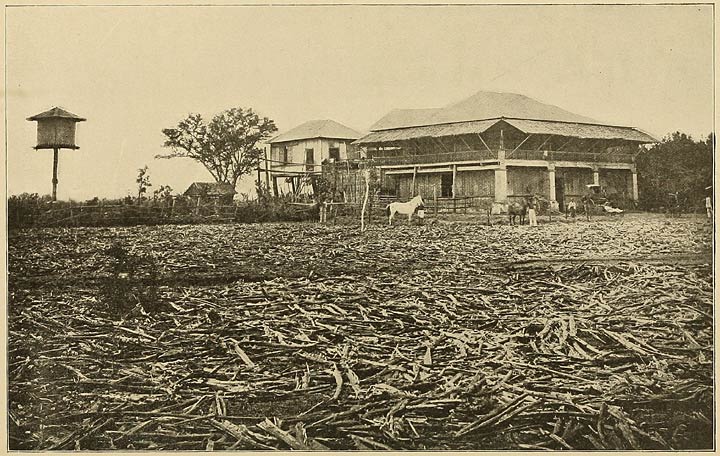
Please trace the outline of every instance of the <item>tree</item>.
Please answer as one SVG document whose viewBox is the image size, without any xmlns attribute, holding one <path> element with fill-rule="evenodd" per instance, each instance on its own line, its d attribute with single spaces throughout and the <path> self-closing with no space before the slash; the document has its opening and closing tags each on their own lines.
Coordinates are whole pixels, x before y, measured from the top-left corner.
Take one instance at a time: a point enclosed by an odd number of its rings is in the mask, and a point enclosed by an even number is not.
<svg viewBox="0 0 720 456">
<path fill-rule="evenodd" d="M 173 190 L 171 186 L 167 185 L 161 185 L 160 187 L 153 192 L 153 199 L 167 199 L 171 197 L 172 195 Z"/>
<path fill-rule="evenodd" d="M 638 184 L 641 202 L 645 208 L 668 207 L 670 193 L 677 193 L 680 204 L 691 207 L 702 205 L 702 201 L 706 195 L 706 187 L 712 185 L 713 173 L 713 151 L 714 135 L 710 134 L 705 140 L 696 141 L 688 135 L 676 131 L 671 135 L 666 136 L 661 142 L 639 153 L 637 159 L 638 175 Z"/>
<path fill-rule="evenodd" d="M 158 158 L 173 158 L 177 157 L 190 158 L 202 164 L 217 182 L 226 183 L 235 186 L 239 178 L 256 168 L 262 151 L 258 144 L 278 130 L 273 121 L 266 117 L 260 117 L 252 109 L 232 108 L 214 116 L 207 124 L 200 114 L 190 114 L 175 127 L 161 130 L 166 138 L 164 145 L 172 150 L 171 154 L 155 156 Z"/>
<path fill-rule="evenodd" d="M 138 170 L 138 175 L 136 179 L 136 183 L 138 184 L 138 201 L 142 200 L 142 195 L 146 193 L 148 188 L 153 185 L 150 182 L 150 178 L 148 174 L 148 168 L 149 167 L 145 166 Z"/>
</svg>

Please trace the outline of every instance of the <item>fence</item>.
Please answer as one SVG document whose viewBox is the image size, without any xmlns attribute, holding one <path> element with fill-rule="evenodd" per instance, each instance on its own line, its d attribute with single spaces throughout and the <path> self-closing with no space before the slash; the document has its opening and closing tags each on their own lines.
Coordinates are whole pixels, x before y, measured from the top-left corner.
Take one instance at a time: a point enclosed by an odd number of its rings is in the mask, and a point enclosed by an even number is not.
<svg viewBox="0 0 720 456">
<path fill-rule="evenodd" d="M 123 226 L 143 224 L 173 224 L 212 223 L 282 221 L 301 221 L 315 218 L 317 209 L 311 205 L 300 205 L 287 202 L 265 202 L 252 201 L 231 205 L 207 204 L 153 204 L 127 205 L 72 205 L 55 208 L 44 205 L 8 207 L 8 224 L 9 228 L 30 227 L 104 226 Z"/>
</svg>

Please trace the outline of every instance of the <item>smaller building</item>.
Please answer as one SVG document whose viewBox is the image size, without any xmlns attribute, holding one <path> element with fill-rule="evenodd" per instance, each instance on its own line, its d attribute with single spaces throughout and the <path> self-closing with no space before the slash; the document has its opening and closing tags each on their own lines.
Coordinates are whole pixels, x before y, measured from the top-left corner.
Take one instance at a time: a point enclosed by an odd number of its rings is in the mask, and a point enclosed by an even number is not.
<svg viewBox="0 0 720 456">
<path fill-rule="evenodd" d="M 303 179 L 313 175 L 318 175 L 322 172 L 321 167 L 322 163 L 356 158 L 356 148 L 350 144 L 363 135 L 359 132 L 332 120 L 311 120 L 300 125 L 269 140 L 267 148 L 267 157 L 265 168 L 267 184 L 272 186 L 273 192 L 277 195 L 283 190 L 296 194 L 302 191 Z"/>
<path fill-rule="evenodd" d="M 191 198 L 196 201 L 198 205 L 207 204 L 228 205 L 232 204 L 234 196 L 237 193 L 231 184 L 214 182 L 193 182 L 184 193 L 184 196 Z"/>
</svg>

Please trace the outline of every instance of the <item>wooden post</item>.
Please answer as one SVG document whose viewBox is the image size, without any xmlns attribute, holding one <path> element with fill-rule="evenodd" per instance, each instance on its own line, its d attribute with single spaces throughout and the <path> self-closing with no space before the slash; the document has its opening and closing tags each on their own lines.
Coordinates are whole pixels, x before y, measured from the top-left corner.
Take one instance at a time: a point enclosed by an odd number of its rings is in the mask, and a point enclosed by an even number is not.
<svg viewBox="0 0 720 456">
<path fill-rule="evenodd" d="M 366 168 L 363 171 L 363 175 L 365 179 L 365 192 L 361 212 L 361 232 L 365 232 L 365 216 L 369 195 L 370 170 Z"/>
<path fill-rule="evenodd" d="M 413 173 L 412 180 L 411 193 L 410 198 L 414 197 L 416 194 L 417 193 L 416 188 L 416 180 L 417 170 L 417 166 L 416 166 L 414 167 L 413 168 Z"/>
<path fill-rule="evenodd" d="M 436 183 L 433 187 L 433 192 L 434 210 L 435 218 L 437 218 L 438 210 L 437 190 L 437 185 Z"/>
<path fill-rule="evenodd" d="M 373 204 L 374 196 L 376 195 L 373 195 L 373 197 L 369 199 L 368 218 L 368 224 L 371 224 L 372 222 Z"/>
<path fill-rule="evenodd" d="M 259 164 L 258 163 L 257 172 L 257 186 L 259 192 L 261 188 L 261 169 Z M 259 198 L 259 195 L 258 196 Z"/>
<path fill-rule="evenodd" d="M 54 149 L 53 163 L 52 194 L 52 200 L 55 201 L 57 200 L 57 188 L 58 180 L 57 175 L 59 155 L 59 150 L 56 146 Z"/>
<path fill-rule="evenodd" d="M 265 146 L 263 150 L 264 152 L 265 170 L 266 186 L 269 192 L 270 186 L 270 176 L 268 164 L 269 164 L 268 159 L 267 149 Z M 277 196 L 277 192 L 275 192 L 275 196 Z"/>
</svg>

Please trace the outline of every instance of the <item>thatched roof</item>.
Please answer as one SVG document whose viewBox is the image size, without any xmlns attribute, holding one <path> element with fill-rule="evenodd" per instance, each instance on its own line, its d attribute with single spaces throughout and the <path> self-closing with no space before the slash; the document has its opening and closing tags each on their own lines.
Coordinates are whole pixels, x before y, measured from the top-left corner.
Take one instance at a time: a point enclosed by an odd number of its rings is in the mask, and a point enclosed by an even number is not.
<svg viewBox="0 0 720 456">
<path fill-rule="evenodd" d="M 421 126 L 468 121 L 502 118 L 530 119 L 541 120 L 598 124 L 602 123 L 593 119 L 575 114 L 553 105 L 543 103 L 523 95 L 518 94 L 480 91 L 470 97 L 442 108 L 394 110 L 374 124 L 369 130 L 373 131 L 414 126 Z"/>
<path fill-rule="evenodd" d="M 311 120 L 300 125 L 271 139 L 268 143 L 276 143 L 301 140 L 306 139 L 324 138 L 333 139 L 349 139 L 354 140 L 360 138 L 362 134 L 346 126 L 332 120 Z"/>
<path fill-rule="evenodd" d="M 500 118 L 494 119 L 426 126 L 374 131 L 353 143 L 359 145 L 366 145 L 408 140 L 413 138 L 455 136 L 465 134 L 481 134 L 499 122 L 504 122 L 527 134 L 542 134 L 592 139 L 617 139 L 642 143 L 649 143 L 658 142 L 652 136 L 635 128 L 597 125 L 567 122 L 556 122 L 519 119 Z"/>
<path fill-rule="evenodd" d="M 87 119 L 83 118 L 72 113 L 62 108 L 58 107 L 54 107 L 54 108 L 27 118 L 28 121 L 35 121 L 43 119 L 54 118 L 62 118 L 71 119 L 77 122 L 86 121 Z"/>
<path fill-rule="evenodd" d="M 564 122 L 553 122 L 522 119 L 503 119 L 508 123 L 512 125 L 527 134 L 542 134 L 593 139 L 620 139 L 645 143 L 653 143 L 659 141 L 650 135 L 636 128 L 604 125 Z"/>
<path fill-rule="evenodd" d="M 193 182 L 184 193 L 185 196 L 206 196 L 206 197 L 235 195 L 237 193 L 231 184 L 214 182 Z"/>
<path fill-rule="evenodd" d="M 619 139 L 644 143 L 658 142 L 655 138 L 636 128 L 606 125 L 593 119 L 575 114 L 558 107 L 540 102 L 524 95 L 481 91 L 466 99 L 443 108 L 429 109 L 394 110 L 378 121 L 370 128 L 371 132 L 359 140 L 354 144 L 370 144 L 424 137 L 435 137 L 482 133 L 500 121 L 504 121 L 528 134 L 548 134 L 583 138 L 604 139 Z"/>
</svg>

